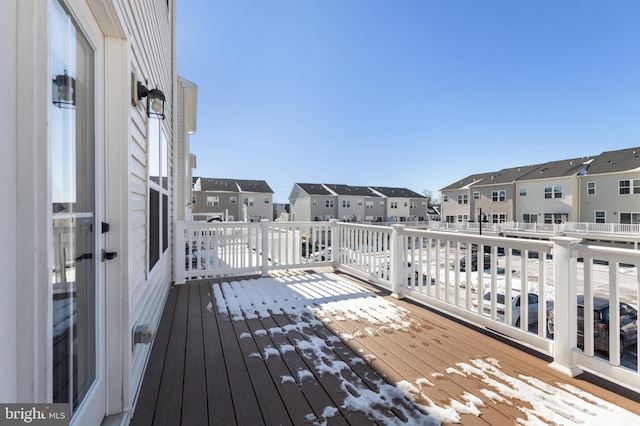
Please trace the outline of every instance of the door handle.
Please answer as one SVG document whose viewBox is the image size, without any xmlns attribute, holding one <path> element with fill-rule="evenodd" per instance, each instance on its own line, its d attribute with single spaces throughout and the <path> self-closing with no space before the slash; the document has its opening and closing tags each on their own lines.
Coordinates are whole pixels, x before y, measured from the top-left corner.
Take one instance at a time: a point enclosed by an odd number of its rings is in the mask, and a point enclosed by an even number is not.
<svg viewBox="0 0 640 426">
<path fill-rule="evenodd" d="M 80 261 L 88 259 L 92 259 L 93 258 L 93 254 L 91 253 L 86 253 L 79 256 L 74 259 L 76 262 L 80 262 Z"/>
<path fill-rule="evenodd" d="M 107 252 L 107 251 L 103 249 L 102 252 L 102 261 L 108 260 L 112 260 L 117 257 L 117 252 Z"/>
</svg>

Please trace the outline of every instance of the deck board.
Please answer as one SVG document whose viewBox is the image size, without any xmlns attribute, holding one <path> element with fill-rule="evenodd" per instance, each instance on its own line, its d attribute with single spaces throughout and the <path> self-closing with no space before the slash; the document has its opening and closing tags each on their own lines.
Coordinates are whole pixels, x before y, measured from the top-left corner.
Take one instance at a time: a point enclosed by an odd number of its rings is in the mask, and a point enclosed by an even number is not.
<svg viewBox="0 0 640 426">
<path fill-rule="evenodd" d="M 169 294 L 132 419 L 133 425 L 168 424 L 307 424 L 327 422 L 333 425 L 386 423 L 394 418 L 401 423 L 422 405 L 436 404 L 442 408 L 473 395 L 475 402 L 469 404 L 469 412 L 459 411 L 459 421 L 466 425 L 512 424 L 524 418 L 522 408 L 533 408 L 525 401 L 518 401 L 517 406 L 507 401 L 498 401 L 485 393 L 487 385 L 482 376 L 494 363 L 499 366 L 499 373 L 526 381 L 533 378 L 547 384 L 566 383 L 640 415 L 637 395 L 624 397 L 580 378 L 569 378 L 550 368 L 547 361 L 484 333 L 417 305 L 391 298 L 389 294 L 368 284 L 341 275 L 341 279 L 377 296 L 382 303 L 391 303 L 406 314 L 402 327 L 386 329 L 376 322 L 377 308 L 360 313 L 355 304 L 347 309 L 348 315 L 330 311 L 323 303 L 331 299 L 327 294 L 343 292 L 340 288 L 323 287 L 303 273 L 291 273 L 292 280 L 299 279 L 299 289 L 317 301 L 309 303 L 310 311 L 302 315 L 287 309 L 273 310 L 266 316 L 246 314 L 239 320 L 232 291 L 243 291 L 219 280 L 203 280 L 172 288 Z M 400 383 L 413 388 L 410 399 L 405 392 L 394 396 L 392 404 L 381 404 L 362 410 L 343 404 L 349 396 L 362 392 L 375 394 L 383 387 L 396 386 Z M 348 368 L 339 375 L 323 373 L 318 363 L 318 356 L 330 358 Z M 314 343 L 320 340 L 328 343 L 318 354 L 310 354 L 300 342 Z M 218 306 L 213 289 L 214 284 L 227 303 Z M 343 294 L 348 307 L 350 302 L 348 291 Z"/>
</svg>

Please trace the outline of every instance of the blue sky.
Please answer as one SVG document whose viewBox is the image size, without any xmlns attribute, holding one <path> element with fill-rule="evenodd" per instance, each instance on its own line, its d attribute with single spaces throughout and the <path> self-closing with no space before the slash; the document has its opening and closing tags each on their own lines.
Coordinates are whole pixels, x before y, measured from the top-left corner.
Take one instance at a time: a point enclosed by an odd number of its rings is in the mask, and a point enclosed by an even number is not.
<svg viewBox="0 0 640 426">
<path fill-rule="evenodd" d="M 265 180 L 274 189 L 274 202 L 286 202 L 295 182 L 405 187 L 420 193 L 428 189 L 436 196 L 442 188 L 468 175 L 528 164 L 599 154 L 603 151 L 640 146 L 640 2 L 615 0 L 600 1 L 430 0 L 178 0 L 178 74 L 199 85 L 197 133 L 191 137 L 191 151 L 199 157 L 195 176 Z"/>
</svg>

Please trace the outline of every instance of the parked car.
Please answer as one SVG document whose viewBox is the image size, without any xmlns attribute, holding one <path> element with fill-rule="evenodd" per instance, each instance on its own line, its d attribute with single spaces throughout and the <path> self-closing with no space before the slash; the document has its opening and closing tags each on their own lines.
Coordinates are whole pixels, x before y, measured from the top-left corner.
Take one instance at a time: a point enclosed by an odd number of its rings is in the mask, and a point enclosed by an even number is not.
<svg viewBox="0 0 640 426">
<path fill-rule="evenodd" d="M 471 255 L 471 271 L 477 271 L 478 267 L 478 257 L 475 253 Z M 484 257 L 483 266 L 483 270 L 491 269 L 491 256 L 485 253 Z M 460 261 L 459 270 L 462 272 L 466 271 L 466 256 L 461 256 Z"/>
<path fill-rule="evenodd" d="M 608 299 L 600 297 L 594 297 L 593 301 L 594 311 L 594 349 L 609 352 L 609 315 L 610 305 Z M 620 302 L 620 356 L 624 353 L 625 348 L 637 342 L 637 310 L 628 304 Z M 584 295 L 578 295 L 577 300 L 578 307 L 577 318 L 577 335 L 578 345 L 582 350 L 584 347 Z M 553 335 L 554 331 L 555 320 L 553 311 L 550 311 L 548 321 L 548 332 Z"/>
<path fill-rule="evenodd" d="M 407 262 L 407 279 L 411 279 L 413 277 L 417 282 L 419 279 L 420 275 L 418 271 L 412 271 L 412 266 L 411 262 Z M 386 279 L 390 279 L 389 275 L 390 263 L 388 262 L 383 262 L 380 266 L 380 270 L 384 275 Z"/>
<path fill-rule="evenodd" d="M 511 310 L 512 314 L 511 321 L 511 325 L 518 327 L 520 326 L 521 308 L 521 292 L 514 288 L 511 292 Z M 533 324 L 538 322 L 538 317 L 539 299 L 538 294 L 532 293 L 528 293 L 528 323 Z M 501 290 L 496 293 L 496 310 L 499 318 L 504 318 L 506 311 L 505 303 L 506 295 L 504 290 Z M 488 292 L 483 295 L 483 311 L 488 314 L 490 314 L 492 293 Z M 553 309 L 553 301 L 547 301 L 547 310 L 548 312 Z M 472 303 L 477 309 L 478 302 L 474 300 Z"/>
</svg>

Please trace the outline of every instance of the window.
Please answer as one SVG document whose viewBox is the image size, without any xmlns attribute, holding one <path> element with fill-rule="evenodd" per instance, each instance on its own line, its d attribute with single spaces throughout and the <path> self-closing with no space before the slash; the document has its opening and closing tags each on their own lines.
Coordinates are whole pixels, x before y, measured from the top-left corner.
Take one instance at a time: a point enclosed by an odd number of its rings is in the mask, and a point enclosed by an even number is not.
<svg viewBox="0 0 640 426">
<path fill-rule="evenodd" d="M 237 197 L 233 196 L 229 199 L 230 204 L 236 204 L 237 202 Z"/>
<path fill-rule="evenodd" d="M 480 198 L 480 192 L 478 191 L 474 191 L 473 194 L 473 199 L 475 200 L 479 200 Z"/>
<path fill-rule="evenodd" d="M 619 195 L 636 194 L 640 194 L 640 179 L 636 179 L 632 180 L 623 180 L 619 181 Z"/>
<path fill-rule="evenodd" d="M 587 182 L 587 194 L 590 195 L 595 195 L 596 193 L 596 183 L 594 182 Z"/>
<path fill-rule="evenodd" d="M 390 208 L 393 209 L 397 209 L 398 207 L 398 203 L 396 201 L 392 201 L 391 203 L 390 201 Z"/>
<path fill-rule="evenodd" d="M 417 208 L 417 202 L 413 201 L 411 201 L 410 204 L 410 208 L 413 209 Z"/>
<path fill-rule="evenodd" d="M 427 206 L 427 202 L 426 201 L 422 201 L 421 205 L 423 206 L 421 207 L 426 207 Z"/>
<path fill-rule="evenodd" d="M 313 199 L 312 202 L 313 205 L 317 205 L 317 200 L 315 199 Z"/>
<path fill-rule="evenodd" d="M 334 201 L 332 200 L 326 200 L 325 203 L 326 208 L 333 208 L 334 206 Z"/>
<path fill-rule="evenodd" d="M 362 200 L 358 200 L 358 206 L 362 206 L 362 202 L 363 204 Z"/>
<path fill-rule="evenodd" d="M 506 214 L 493 214 L 491 215 L 492 219 L 492 223 L 501 223 L 506 222 Z"/>
<path fill-rule="evenodd" d="M 269 198 L 268 197 L 264 199 L 264 203 L 267 204 L 271 203 L 270 202 Z"/>
<path fill-rule="evenodd" d="M 640 224 L 640 213 L 625 213 L 621 212 L 620 215 L 620 224 Z"/>
<path fill-rule="evenodd" d="M 149 215 L 148 230 L 149 234 L 148 245 L 148 267 L 150 272 L 160 259 L 161 255 L 167 250 L 169 238 L 168 233 L 169 212 L 168 193 L 168 143 L 167 138 L 162 128 L 162 120 L 148 120 L 148 127 L 149 182 Z"/>
<path fill-rule="evenodd" d="M 552 186 L 554 187 L 549 186 L 544 188 L 544 198 L 547 199 L 551 199 L 562 198 L 563 194 L 562 195 L 563 190 L 562 186 Z"/>
<path fill-rule="evenodd" d="M 504 190 L 500 190 L 498 191 L 493 191 L 492 194 L 492 201 L 495 202 L 505 202 L 506 200 L 506 191 Z"/>
<path fill-rule="evenodd" d="M 520 188 L 519 191 L 519 196 L 524 197 L 522 196 L 527 196 L 527 188 Z"/>
<path fill-rule="evenodd" d="M 457 196 L 457 201 L 459 205 L 466 204 L 468 204 L 468 195 L 466 194 L 461 194 Z"/>
<path fill-rule="evenodd" d="M 526 223 L 537 223 L 537 214 L 523 214 L 523 222 Z"/>
<path fill-rule="evenodd" d="M 567 218 L 567 214 L 561 213 L 545 213 L 544 216 L 544 223 L 547 224 L 560 224 L 564 223 L 566 218 Z"/>
<path fill-rule="evenodd" d="M 243 200 L 244 205 L 250 206 L 254 206 L 254 197 L 245 197 Z"/>
<path fill-rule="evenodd" d="M 457 220 L 459 222 L 468 222 L 468 215 L 458 215 Z"/>
<path fill-rule="evenodd" d="M 404 207 L 408 207 L 408 203 L 406 200 L 404 203 Z"/>
<path fill-rule="evenodd" d="M 604 211 L 595 211 L 595 223 L 606 223 L 606 212 Z"/>
<path fill-rule="evenodd" d="M 217 196 L 207 196 L 206 199 L 206 206 L 208 207 L 219 206 L 219 197 Z"/>
<path fill-rule="evenodd" d="M 350 208 L 350 200 L 342 200 L 342 207 L 345 208 Z"/>
<path fill-rule="evenodd" d="M 446 195 L 443 195 L 443 202 L 448 202 L 448 195 L 444 194 Z"/>
<path fill-rule="evenodd" d="M 384 201 L 380 201 L 380 207 L 384 207 L 385 206 L 385 202 Z"/>
<path fill-rule="evenodd" d="M 374 208 L 374 204 L 373 201 L 366 201 L 365 204 L 365 208 L 368 209 L 372 209 Z"/>
</svg>

